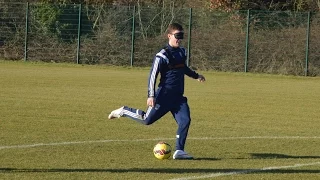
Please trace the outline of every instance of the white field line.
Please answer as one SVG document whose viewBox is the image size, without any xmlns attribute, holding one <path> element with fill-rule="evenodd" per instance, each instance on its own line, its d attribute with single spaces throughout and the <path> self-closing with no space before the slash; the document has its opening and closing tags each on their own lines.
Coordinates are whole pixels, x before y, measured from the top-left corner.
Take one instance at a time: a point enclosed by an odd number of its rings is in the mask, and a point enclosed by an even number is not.
<svg viewBox="0 0 320 180">
<path fill-rule="evenodd" d="M 11 149 L 26 148 L 30 148 L 44 146 L 56 146 L 67 145 L 82 144 L 99 143 L 120 142 L 135 142 L 152 141 L 169 140 L 173 140 L 176 138 L 156 138 L 154 139 L 128 139 L 124 140 L 118 139 L 103 140 L 83 141 L 76 141 L 66 142 L 46 143 L 27 144 L 25 145 L 18 145 L 0 146 L 0 150 L 5 149 Z M 274 136 L 254 136 L 250 137 L 191 137 L 187 139 L 190 140 L 229 140 L 250 139 L 320 139 L 320 137 L 316 136 L 311 137 L 293 136 L 278 136 L 280 137 Z"/>
<path fill-rule="evenodd" d="M 286 166 L 271 167 L 267 167 L 259 169 L 251 169 L 238 171 L 234 171 L 225 173 L 212 173 L 204 175 L 196 176 L 183 177 L 179 178 L 169 179 L 172 180 L 189 180 L 202 179 L 218 177 L 225 176 L 237 175 L 242 174 L 246 174 L 260 172 L 273 170 L 286 169 L 302 167 L 309 166 L 320 165 L 320 162 L 315 162 L 311 163 L 303 164 L 298 164 Z"/>
</svg>

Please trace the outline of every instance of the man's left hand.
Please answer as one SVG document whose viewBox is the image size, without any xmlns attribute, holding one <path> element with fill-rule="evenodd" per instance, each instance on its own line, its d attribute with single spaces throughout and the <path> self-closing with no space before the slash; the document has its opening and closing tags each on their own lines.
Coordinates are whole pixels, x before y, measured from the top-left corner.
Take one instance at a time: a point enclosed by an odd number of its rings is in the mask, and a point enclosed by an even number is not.
<svg viewBox="0 0 320 180">
<path fill-rule="evenodd" d="M 196 79 L 200 82 L 205 82 L 205 77 L 203 75 L 199 75 L 198 79 Z"/>
</svg>

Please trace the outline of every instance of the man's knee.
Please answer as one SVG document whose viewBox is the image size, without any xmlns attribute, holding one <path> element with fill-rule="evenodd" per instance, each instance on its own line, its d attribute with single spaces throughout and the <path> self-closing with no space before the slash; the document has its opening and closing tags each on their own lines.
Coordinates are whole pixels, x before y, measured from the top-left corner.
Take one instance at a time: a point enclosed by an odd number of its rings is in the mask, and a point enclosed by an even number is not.
<svg viewBox="0 0 320 180">
<path fill-rule="evenodd" d="M 147 125 L 151 125 L 152 123 L 148 121 L 144 120 L 143 122 L 142 120 L 142 124 Z"/>
<path fill-rule="evenodd" d="M 179 126 L 183 128 L 188 127 L 190 126 L 191 120 L 192 119 L 186 119 L 182 121 L 180 121 L 178 122 Z"/>
<path fill-rule="evenodd" d="M 150 125 L 154 123 L 154 122 L 158 120 L 154 118 L 149 116 L 149 117 L 146 118 L 142 123 L 145 125 Z"/>
</svg>

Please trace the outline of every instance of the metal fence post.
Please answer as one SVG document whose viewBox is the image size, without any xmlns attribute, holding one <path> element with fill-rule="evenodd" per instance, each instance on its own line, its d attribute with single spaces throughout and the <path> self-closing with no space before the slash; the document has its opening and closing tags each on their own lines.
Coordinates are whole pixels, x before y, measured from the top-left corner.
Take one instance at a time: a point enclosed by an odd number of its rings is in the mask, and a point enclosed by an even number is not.
<svg viewBox="0 0 320 180">
<path fill-rule="evenodd" d="M 244 72 L 248 72 L 248 66 L 247 68 L 248 64 L 249 48 L 249 33 L 250 17 L 250 10 L 247 10 L 247 19 L 246 34 L 246 40 L 245 44 L 246 42 L 245 48 L 246 46 L 245 51 L 245 59 L 244 68 Z"/>
<path fill-rule="evenodd" d="M 81 16 L 82 6 L 83 5 L 79 4 L 79 9 L 78 24 L 78 35 L 77 39 L 78 37 L 77 46 L 77 64 L 79 64 L 80 60 L 80 45 L 81 29 Z"/>
<path fill-rule="evenodd" d="M 305 76 L 308 76 L 309 56 L 309 47 L 310 31 L 310 14 L 311 14 L 309 10 L 308 15 L 307 27 L 306 42 L 306 51 L 305 56 L 306 54 L 305 61 Z"/>
<path fill-rule="evenodd" d="M 29 8 L 29 4 L 27 1 L 26 6 L 26 13 L 25 28 L 25 40 L 24 44 L 25 42 L 24 53 L 24 61 L 27 61 L 28 57 L 28 20 Z"/>
<path fill-rule="evenodd" d="M 188 46 L 187 61 L 187 66 L 190 66 L 190 62 L 191 48 L 191 34 L 192 18 L 192 8 L 190 8 L 189 13 L 189 22 L 188 37 Z"/>
<path fill-rule="evenodd" d="M 132 34 L 131 49 L 131 59 L 130 63 L 131 67 L 133 66 L 134 56 L 134 46 L 135 42 L 134 44 L 135 38 L 135 10 L 136 12 L 135 7 L 134 5 L 133 9 L 132 24 Z"/>
</svg>

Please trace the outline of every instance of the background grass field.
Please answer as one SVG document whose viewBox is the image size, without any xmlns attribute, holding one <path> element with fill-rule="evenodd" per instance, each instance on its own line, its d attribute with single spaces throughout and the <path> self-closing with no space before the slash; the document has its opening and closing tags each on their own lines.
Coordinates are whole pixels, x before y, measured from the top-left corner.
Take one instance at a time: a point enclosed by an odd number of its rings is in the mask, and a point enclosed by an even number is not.
<svg viewBox="0 0 320 180">
<path fill-rule="evenodd" d="M 185 95 L 188 97 L 192 115 L 192 122 L 186 147 L 186 151 L 195 156 L 195 160 L 186 161 L 158 160 L 152 154 L 153 146 L 160 140 L 168 141 L 174 148 L 176 125 L 170 113 L 151 126 L 145 126 L 125 118 L 108 120 L 107 116 L 110 111 L 123 105 L 145 109 L 146 103 L 147 82 L 149 70 L 141 68 L 126 68 L 99 66 L 87 66 L 64 64 L 49 64 L 0 61 L 0 179 L 206 179 L 319 179 L 320 169 L 320 82 L 320 78 L 233 73 L 200 72 L 206 76 L 207 82 L 203 83 L 187 78 Z"/>
</svg>

